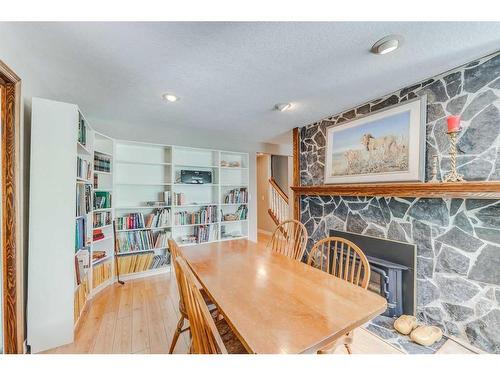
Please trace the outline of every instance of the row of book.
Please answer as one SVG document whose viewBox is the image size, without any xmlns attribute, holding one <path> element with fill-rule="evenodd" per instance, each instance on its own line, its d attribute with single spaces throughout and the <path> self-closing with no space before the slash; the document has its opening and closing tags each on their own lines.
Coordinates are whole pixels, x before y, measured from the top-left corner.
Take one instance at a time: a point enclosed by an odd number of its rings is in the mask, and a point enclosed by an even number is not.
<svg viewBox="0 0 500 375">
<path fill-rule="evenodd" d="M 229 214 L 223 215 L 222 214 L 223 222 L 224 221 L 247 220 L 248 209 L 247 205 L 240 205 L 234 214 Z M 221 209 L 221 215 L 222 211 Z"/>
<path fill-rule="evenodd" d="M 86 232 L 87 234 L 86 219 L 83 217 L 81 217 L 76 219 L 75 224 L 75 251 L 77 251 L 85 247 L 86 245 Z"/>
<path fill-rule="evenodd" d="M 193 212 L 184 211 L 176 212 L 174 214 L 174 225 L 199 224 L 205 224 L 214 223 L 218 221 L 217 214 L 218 210 L 216 205 L 210 205 L 202 207 L 197 211 Z"/>
<path fill-rule="evenodd" d="M 94 267 L 93 266 L 92 279 L 92 287 L 95 288 L 111 278 L 112 274 L 112 264 L 109 260 L 99 264 Z"/>
<path fill-rule="evenodd" d="M 87 133 L 86 124 L 84 119 L 82 115 L 80 114 L 79 113 L 78 133 L 77 137 L 77 141 L 83 145 L 84 146 L 86 145 L 86 141 Z"/>
<path fill-rule="evenodd" d="M 98 209 L 111 208 L 112 201 L 111 200 L 111 192 L 97 191 L 94 194 L 94 209 Z"/>
<path fill-rule="evenodd" d="M 75 263 L 75 270 L 76 282 L 79 286 L 81 282 L 84 278 L 90 266 L 90 251 L 88 250 L 83 250 L 75 254 L 74 265 Z"/>
<path fill-rule="evenodd" d="M 93 241 L 98 241 L 105 238 L 105 236 L 102 230 L 100 229 L 97 229 L 93 230 Z"/>
<path fill-rule="evenodd" d="M 225 196 L 224 203 L 228 204 L 229 203 L 247 203 L 248 201 L 248 193 L 247 188 L 241 188 L 237 189 L 233 189 Z"/>
<path fill-rule="evenodd" d="M 185 198 L 185 194 L 183 193 L 175 193 L 174 191 L 173 196 L 173 204 L 178 206 L 186 204 Z"/>
<path fill-rule="evenodd" d="M 81 283 L 77 289 L 75 290 L 74 297 L 74 322 L 76 323 L 85 305 L 89 291 L 88 282 L 88 281 L 86 277 Z"/>
<path fill-rule="evenodd" d="M 93 215 L 93 227 L 96 228 L 111 225 L 112 221 L 112 216 L 110 211 L 104 211 L 102 212 L 94 212 Z"/>
<path fill-rule="evenodd" d="M 168 233 L 164 231 L 133 231 L 129 232 L 119 232 L 117 236 L 118 248 L 120 253 L 135 251 L 163 248 L 167 246 Z"/>
<path fill-rule="evenodd" d="M 91 198 L 92 190 L 91 185 L 85 184 L 76 184 L 76 216 L 81 216 L 86 214 L 90 212 L 91 208 Z"/>
<path fill-rule="evenodd" d="M 111 170 L 111 160 L 109 156 L 102 154 L 98 152 L 94 152 L 94 170 L 102 172 L 110 172 Z"/>
<path fill-rule="evenodd" d="M 170 254 L 164 254 L 166 255 L 160 254 L 154 256 L 150 266 L 150 269 L 155 269 L 160 268 L 166 266 L 170 264 Z"/>
<path fill-rule="evenodd" d="M 92 255 L 92 261 L 93 263 L 98 261 L 101 259 L 106 257 L 107 256 L 107 252 L 104 250 L 93 250 Z"/>
<path fill-rule="evenodd" d="M 170 206 L 172 203 L 172 195 L 170 191 L 164 191 L 163 194 L 163 202 L 166 204 L 164 205 Z"/>
<path fill-rule="evenodd" d="M 92 172 L 92 164 L 88 161 L 78 156 L 77 157 L 77 177 L 83 179 L 88 180 L 91 178 Z"/>
<path fill-rule="evenodd" d="M 194 227 L 194 231 L 193 233 L 196 240 L 195 242 L 198 243 L 213 241 L 217 240 L 218 229 L 217 226 L 213 225 L 209 225 L 207 226 L 200 226 Z"/>
<path fill-rule="evenodd" d="M 170 208 L 156 208 L 151 214 L 135 213 L 131 213 L 122 217 L 118 217 L 116 220 L 118 230 L 138 229 L 147 228 L 155 228 L 169 226 L 171 225 L 170 214 Z"/>
<path fill-rule="evenodd" d="M 142 272 L 163 267 L 164 267 L 170 264 L 170 254 L 156 254 L 152 253 L 120 256 L 118 259 L 118 269 L 121 275 L 139 272 Z"/>
</svg>

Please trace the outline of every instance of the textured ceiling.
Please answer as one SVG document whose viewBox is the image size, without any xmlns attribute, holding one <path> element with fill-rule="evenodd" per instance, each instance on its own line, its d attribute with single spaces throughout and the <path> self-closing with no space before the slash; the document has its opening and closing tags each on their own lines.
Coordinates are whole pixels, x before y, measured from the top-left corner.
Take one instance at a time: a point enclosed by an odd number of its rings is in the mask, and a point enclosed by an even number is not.
<svg viewBox="0 0 500 375">
<path fill-rule="evenodd" d="M 241 135 L 250 141 L 272 142 L 293 127 L 302 126 L 495 51 L 500 48 L 500 23 L 390 23 L 386 22 L 276 23 L 180 23 L 165 22 L 161 23 L 0 23 L 0 58 L 13 67 L 22 78 L 30 94 L 77 103 L 90 118 L 104 121 L 113 133 L 123 134 L 139 124 L 146 137 L 153 139 L 160 132 L 187 130 L 222 132 L 229 138 Z M 368 53 L 372 43 L 388 34 L 398 34 L 404 37 L 402 48 L 384 57 Z M 294 102 L 294 110 L 282 113 L 271 110 L 276 102 Z M 182 99 L 174 104 L 163 102 L 159 96 L 166 91 L 176 93 Z"/>
</svg>

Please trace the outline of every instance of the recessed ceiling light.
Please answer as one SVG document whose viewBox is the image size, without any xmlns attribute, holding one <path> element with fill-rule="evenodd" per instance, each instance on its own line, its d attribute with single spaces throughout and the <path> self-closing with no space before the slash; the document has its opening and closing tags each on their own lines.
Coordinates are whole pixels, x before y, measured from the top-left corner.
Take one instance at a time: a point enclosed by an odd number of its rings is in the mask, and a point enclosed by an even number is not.
<svg viewBox="0 0 500 375">
<path fill-rule="evenodd" d="M 400 36 L 393 35 L 389 35 L 377 41 L 371 48 L 371 52 L 375 54 L 382 55 L 387 54 L 395 50 L 400 47 L 402 39 Z"/>
<path fill-rule="evenodd" d="M 171 102 L 175 102 L 179 100 L 179 99 L 180 98 L 175 95 L 170 93 L 166 93 L 162 95 L 162 97 L 163 99 L 168 101 Z"/>
<path fill-rule="evenodd" d="M 287 110 L 291 109 L 292 105 L 291 103 L 279 103 L 274 106 L 274 109 L 282 112 Z"/>
</svg>

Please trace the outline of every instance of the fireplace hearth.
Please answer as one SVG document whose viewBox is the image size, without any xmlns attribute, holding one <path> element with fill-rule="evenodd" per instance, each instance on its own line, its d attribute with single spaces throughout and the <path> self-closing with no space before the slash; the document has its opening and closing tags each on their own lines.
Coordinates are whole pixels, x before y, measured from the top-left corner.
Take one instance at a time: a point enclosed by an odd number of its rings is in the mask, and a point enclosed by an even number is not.
<svg viewBox="0 0 500 375">
<path fill-rule="evenodd" d="M 370 264 L 371 272 L 370 281 L 368 289 L 386 298 L 388 307 L 383 315 L 390 317 L 397 317 L 403 314 L 409 314 L 414 315 L 416 303 L 415 298 L 415 276 L 416 250 L 414 245 L 390 240 L 383 239 L 336 230 L 330 230 L 330 236 L 335 236 L 345 238 L 356 244 L 366 255 Z"/>
</svg>

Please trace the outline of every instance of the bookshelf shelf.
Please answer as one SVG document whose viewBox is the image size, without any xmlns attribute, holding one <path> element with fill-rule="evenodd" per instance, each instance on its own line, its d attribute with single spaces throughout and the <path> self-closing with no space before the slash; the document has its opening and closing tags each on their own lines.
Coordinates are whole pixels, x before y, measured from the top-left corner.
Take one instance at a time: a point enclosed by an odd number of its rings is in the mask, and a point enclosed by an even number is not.
<svg viewBox="0 0 500 375">
<path fill-rule="evenodd" d="M 172 183 L 168 182 L 159 182 L 155 183 L 147 182 L 134 182 L 130 183 L 116 183 L 117 186 L 165 186 L 172 185 Z"/>
<path fill-rule="evenodd" d="M 240 220 L 223 220 L 219 223 L 224 224 L 238 223 L 247 222 L 247 219 L 244 219 Z"/>
<path fill-rule="evenodd" d="M 114 156 L 110 153 L 97 150 L 94 150 L 95 153 L 98 153 L 111 158 Z"/>
<path fill-rule="evenodd" d="M 103 238 L 98 240 L 94 240 L 93 243 L 93 244 L 97 244 L 101 242 L 108 241 L 113 239 L 113 237 L 105 237 Z"/>
<path fill-rule="evenodd" d="M 211 168 L 209 169 L 220 168 L 216 165 L 208 165 L 184 164 L 180 164 L 176 163 L 178 164 L 174 164 L 174 167 L 179 168 L 185 167 L 186 168 L 207 168 L 205 169 Z"/>
<path fill-rule="evenodd" d="M 173 225 L 173 227 L 178 227 L 176 228 L 185 227 L 202 226 L 208 226 L 215 225 L 219 224 L 219 222 L 216 222 L 212 223 L 206 223 L 200 224 L 202 223 L 196 224 L 181 224 Z"/>
<path fill-rule="evenodd" d="M 93 227 L 94 230 L 100 230 L 110 228 L 112 228 L 112 224 L 107 224 L 109 225 L 106 225 L 98 227 Z"/>
<path fill-rule="evenodd" d="M 165 250 L 168 248 L 166 247 L 160 247 L 158 248 L 149 249 L 133 250 L 135 251 L 118 252 L 117 255 L 120 256 L 129 255 L 138 254 L 151 252 Z"/>
<path fill-rule="evenodd" d="M 112 260 L 114 258 L 110 255 L 105 257 L 104 257 L 96 260 L 92 262 L 92 266 L 94 266 L 98 264 L 102 263 L 108 260 Z"/>
<path fill-rule="evenodd" d="M 173 186 L 178 186 L 195 187 L 217 187 L 220 185 L 218 184 L 198 184 L 180 183 L 174 183 Z"/>
<path fill-rule="evenodd" d="M 111 211 L 114 209 L 112 208 L 101 208 L 99 209 L 94 209 L 93 212 L 102 212 Z"/>
<path fill-rule="evenodd" d="M 217 202 L 213 202 L 209 203 L 197 203 L 178 205 L 174 205 L 171 207 L 176 208 L 183 208 L 196 207 L 213 206 L 217 206 L 220 204 Z"/>
<path fill-rule="evenodd" d="M 90 184 L 91 184 L 93 183 L 89 180 L 84 179 L 79 177 L 76 178 L 77 182 L 77 183 Z"/>
<path fill-rule="evenodd" d="M 159 227 L 144 228 L 126 229 L 120 229 L 115 231 L 118 232 L 129 232 L 138 231 L 142 231 L 153 230 L 151 231 L 158 230 L 163 230 L 168 229 L 173 227 L 171 226 L 163 226 Z"/>
<path fill-rule="evenodd" d="M 144 165 L 163 166 L 168 166 L 172 165 L 171 163 L 163 162 L 153 162 L 135 161 L 117 160 L 116 162 L 119 164 L 125 164 L 140 165 Z"/>
<path fill-rule="evenodd" d="M 84 154 L 91 155 L 90 151 L 88 150 L 86 146 L 79 142 L 77 142 L 77 145 L 78 153 L 82 153 Z"/>
<path fill-rule="evenodd" d="M 140 209 L 138 210 L 149 209 L 165 208 L 169 208 L 172 206 L 121 206 L 114 209 L 119 210 L 131 210 Z"/>
</svg>

